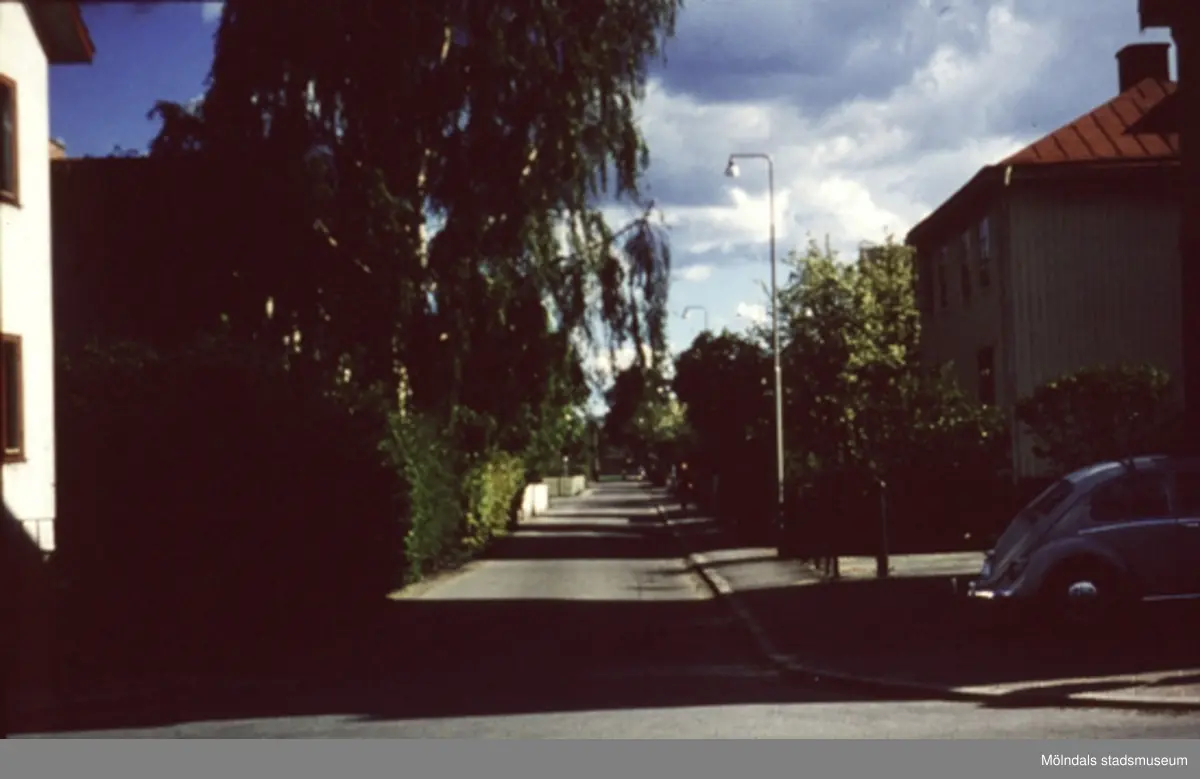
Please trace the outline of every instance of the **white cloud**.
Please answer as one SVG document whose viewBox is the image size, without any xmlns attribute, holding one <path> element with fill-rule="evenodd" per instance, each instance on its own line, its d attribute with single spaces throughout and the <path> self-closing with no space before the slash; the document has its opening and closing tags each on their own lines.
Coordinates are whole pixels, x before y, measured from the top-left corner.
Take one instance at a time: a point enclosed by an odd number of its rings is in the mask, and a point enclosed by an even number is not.
<svg viewBox="0 0 1200 779">
<path fill-rule="evenodd" d="M 757 160 L 740 160 L 741 177 L 731 181 L 721 175 L 730 152 L 769 153 L 774 159 L 777 243 L 781 254 L 804 242 L 807 234 L 829 237 L 844 256 L 862 239 L 879 240 L 886 231 L 900 236 L 982 167 L 1012 152 L 1116 93 L 1115 51 L 1140 36 L 1129 0 L 1096 0 L 1094 15 L 1024 0 L 986 0 L 928 5 L 917 0 L 896 0 L 880 11 L 887 19 L 865 19 L 855 11 L 884 5 L 866 0 L 781 4 L 774 0 L 745 0 L 739 3 L 700 3 L 684 10 L 677 39 L 668 46 L 669 64 L 650 82 L 639 117 L 651 151 L 650 190 L 672 226 L 673 249 L 693 262 L 707 264 L 765 258 L 769 216 L 766 167 Z M 805 40 L 824 47 L 827 39 L 840 42 L 831 64 L 804 56 Z M 747 19 L 754 19 L 755 35 L 738 36 Z M 1109 50 L 1096 55 L 1092 41 L 1098 37 Z"/>
<path fill-rule="evenodd" d="M 711 265 L 699 264 L 701 265 L 692 265 L 675 271 L 674 275 L 676 279 L 691 282 L 702 282 L 707 280 L 711 277 L 713 270 Z"/>
<path fill-rule="evenodd" d="M 638 116 L 652 155 L 647 190 L 666 216 L 677 268 L 706 267 L 717 282 L 687 289 L 688 302 L 707 307 L 714 325 L 765 320 L 764 306 L 737 301 L 753 300 L 752 282 L 766 273 L 770 213 L 765 163 L 739 159 L 740 177 L 732 181 L 722 175 L 730 153 L 767 153 L 773 157 L 777 252 L 780 258 L 812 237 L 829 240 L 841 257 L 854 257 L 860 240 L 880 240 L 887 231 L 899 239 L 978 171 L 1116 95 L 1116 51 L 1130 42 L 1170 39 L 1164 31 L 1140 32 L 1134 0 L 1090 0 L 1087 4 L 1004 0 L 811 0 L 805 3 L 700 0 L 684 9 L 664 67 L 655 69 Z M 692 338 L 696 326 L 673 316 L 671 329 Z"/>
<path fill-rule="evenodd" d="M 767 321 L 767 313 L 764 305 L 744 302 L 738 302 L 736 309 L 737 316 L 749 320 L 755 324 L 760 324 Z"/>
<path fill-rule="evenodd" d="M 220 20 L 224 5 L 224 2 L 202 2 L 201 9 L 202 18 L 205 23 L 212 23 Z"/>
</svg>

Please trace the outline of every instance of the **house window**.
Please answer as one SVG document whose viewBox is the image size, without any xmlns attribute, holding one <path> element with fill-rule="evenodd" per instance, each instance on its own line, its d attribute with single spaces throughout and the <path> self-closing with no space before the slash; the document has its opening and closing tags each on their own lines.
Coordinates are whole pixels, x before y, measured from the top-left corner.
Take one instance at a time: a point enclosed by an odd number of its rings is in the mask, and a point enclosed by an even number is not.
<svg viewBox="0 0 1200 779">
<path fill-rule="evenodd" d="M 978 386 L 978 397 L 980 402 L 985 405 L 995 405 L 996 398 L 994 352 L 993 347 L 986 347 L 978 351 L 977 358 Z"/>
<path fill-rule="evenodd" d="M 990 231 L 990 217 L 984 217 L 978 225 L 978 248 L 979 282 L 980 288 L 987 288 L 990 284 L 991 271 L 990 261 L 992 254 L 992 249 Z"/>
<path fill-rule="evenodd" d="M 19 336 L 4 334 L 0 354 L 0 405 L 3 411 L 0 421 L 0 432 L 4 445 L 4 462 L 15 462 L 24 460 L 25 451 L 24 444 L 22 344 Z"/>
<path fill-rule="evenodd" d="M 17 116 L 16 85 L 12 80 L 0 75 L 0 202 L 18 203 L 18 183 Z"/>
<path fill-rule="evenodd" d="M 961 292 L 964 304 L 969 303 L 972 295 L 970 264 L 965 261 L 960 264 Z"/>
</svg>

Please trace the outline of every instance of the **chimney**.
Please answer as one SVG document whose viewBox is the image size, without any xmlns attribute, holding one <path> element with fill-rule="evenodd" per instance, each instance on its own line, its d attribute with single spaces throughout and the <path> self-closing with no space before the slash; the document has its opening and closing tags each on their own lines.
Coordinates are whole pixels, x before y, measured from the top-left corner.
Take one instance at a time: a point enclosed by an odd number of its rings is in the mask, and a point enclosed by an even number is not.
<svg viewBox="0 0 1200 779">
<path fill-rule="evenodd" d="M 49 141 L 49 155 L 52 160 L 66 158 L 66 147 L 64 141 L 54 138 Z"/>
<path fill-rule="evenodd" d="M 1119 92 L 1123 93 L 1148 78 L 1166 81 L 1170 79 L 1169 51 L 1170 43 L 1136 43 L 1125 46 L 1117 54 L 1119 77 Z"/>
</svg>

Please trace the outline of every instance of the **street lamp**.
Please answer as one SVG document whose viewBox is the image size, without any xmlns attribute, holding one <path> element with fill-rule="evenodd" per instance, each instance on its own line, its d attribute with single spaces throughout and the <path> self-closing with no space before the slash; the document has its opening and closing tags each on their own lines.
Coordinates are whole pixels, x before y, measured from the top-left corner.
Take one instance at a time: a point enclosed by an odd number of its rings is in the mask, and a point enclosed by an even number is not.
<svg viewBox="0 0 1200 779">
<path fill-rule="evenodd" d="M 776 459 L 776 528 L 781 527 L 783 518 L 784 492 L 784 448 L 782 386 L 779 328 L 775 239 L 774 188 L 773 160 L 769 155 L 760 153 L 736 153 L 730 155 L 725 172 L 726 177 L 735 178 L 741 174 L 736 163 L 736 159 L 760 159 L 766 161 L 768 171 L 769 221 L 771 280 L 771 309 L 775 395 Z"/>
<path fill-rule="evenodd" d="M 683 319 L 687 319 L 690 312 L 694 310 L 698 310 L 703 314 L 704 328 L 705 332 L 709 330 L 708 321 L 708 312 L 706 307 L 697 305 L 691 305 L 684 308 L 681 315 Z"/>
</svg>

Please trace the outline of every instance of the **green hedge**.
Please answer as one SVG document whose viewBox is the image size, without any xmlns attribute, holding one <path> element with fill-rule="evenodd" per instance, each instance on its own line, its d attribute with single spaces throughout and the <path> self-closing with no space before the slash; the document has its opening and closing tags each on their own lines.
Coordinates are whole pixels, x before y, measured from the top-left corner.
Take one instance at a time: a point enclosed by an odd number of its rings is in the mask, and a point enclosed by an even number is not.
<svg viewBox="0 0 1200 779">
<path fill-rule="evenodd" d="M 495 538 L 505 533 L 509 524 L 514 498 L 523 490 L 525 483 L 525 465 L 521 458 L 507 453 L 495 452 L 475 463 L 469 470 L 466 477 L 466 492 L 468 499 L 464 544 L 468 552 L 476 552 L 482 549 Z"/>
<path fill-rule="evenodd" d="M 384 447 L 407 484 L 409 527 L 404 542 L 408 581 L 415 581 L 481 551 L 508 528 L 514 500 L 526 483 L 526 468 L 523 458 L 495 450 L 484 455 L 464 455 L 456 441 L 453 425 L 448 427 L 435 418 L 418 414 L 405 416 L 391 416 L 391 433 Z"/>
<path fill-rule="evenodd" d="M 390 419 L 391 435 L 385 442 L 385 449 L 407 483 L 409 529 L 404 539 L 407 580 L 415 581 L 456 560 L 461 536 L 463 513 L 461 470 L 452 440 L 442 425 L 432 418 L 415 414 L 405 415 L 393 414 Z"/>
</svg>

